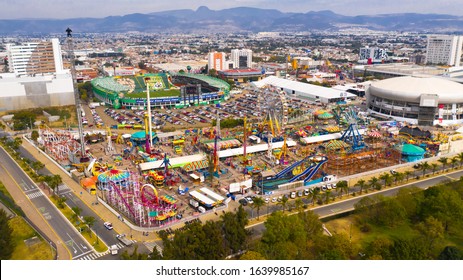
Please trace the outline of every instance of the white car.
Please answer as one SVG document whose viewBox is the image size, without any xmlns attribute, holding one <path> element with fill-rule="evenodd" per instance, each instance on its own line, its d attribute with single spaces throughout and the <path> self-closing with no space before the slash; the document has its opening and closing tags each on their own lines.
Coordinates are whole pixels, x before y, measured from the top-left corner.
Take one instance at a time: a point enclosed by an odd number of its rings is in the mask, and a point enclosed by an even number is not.
<svg viewBox="0 0 463 280">
<path fill-rule="evenodd" d="M 277 202 L 277 198 L 275 197 L 273 197 L 271 201 L 272 203 L 276 203 Z"/>
<path fill-rule="evenodd" d="M 249 204 L 253 204 L 254 202 L 252 198 L 252 197 L 249 196 L 244 198 L 248 201 Z"/>
<path fill-rule="evenodd" d="M 269 203 L 270 201 L 271 200 L 267 197 L 266 199 L 265 197 L 265 203 Z"/>
<path fill-rule="evenodd" d="M 104 222 L 104 225 L 106 229 L 111 230 L 113 229 L 112 223 L 108 222 Z"/>
</svg>

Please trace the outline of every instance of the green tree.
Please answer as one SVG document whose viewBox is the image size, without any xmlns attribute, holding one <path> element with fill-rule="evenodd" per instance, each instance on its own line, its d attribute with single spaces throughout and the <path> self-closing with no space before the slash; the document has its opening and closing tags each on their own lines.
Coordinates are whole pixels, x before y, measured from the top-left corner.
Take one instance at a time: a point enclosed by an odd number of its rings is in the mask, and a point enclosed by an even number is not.
<svg viewBox="0 0 463 280">
<path fill-rule="evenodd" d="M 331 198 L 331 190 L 326 190 L 324 194 L 325 205 L 326 204 L 328 204 L 330 202 Z"/>
<path fill-rule="evenodd" d="M 0 237 L 1 235 L 0 242 L 0 260 L 6 260 L 10 259 L 13 253 L 14 249 L 14 245 L 12 235 L 13 231 L 9 225 L 8 221 L 9 221 L 8 213 L 7 215 L 6 211 L 1 208 L 0 209 Z"/>
<path fill-rule="evenodd" d="M 355 256 L 357 252 L 350 240 L 348 236 L 344 234 L 333 234 L 333 236 L 321 236 L 317 241 L 315 246 L 318 257 L 318 259 L 327 260 L 347 260 Z"/>
<path fill-rule="evenodd" d="M 463 163 L 463 152 L 460 152 L 457 156 L 457 157 L 459 161 L 460 169 L 462 167 Z"/>
<path fill-rule="evenodd" d="M 148 255 L 143 253 L 138 253 L 138 245 L 135 245 L 133 252 L 129 254 L 127 250 L 122 253 L 121 255 L 121 259 L 124 260 L 146 260 L 148 259 Z"/>
<path fill-rule="evenodd" d="M 412 176 L 412 172 L 408 170 L 407 169 L 404 173 L 404 174 L 406 178 L 407 183 L 411 174 Z"/>
<path fill-rule="evenodd" d="M 388 260 L 392 259 L 391 249 L 394 244 L 394 242 L 390 239 L 387 237 L 383 237 L 381 236 L 370 242 L 366 248 L 366 255 L 368 259 L 376 260 L 380 259 L 384 260 Z"/>
<path fill-rule="evenodd" d="M 361 195 L 363 191 L 366 187 L 366 183 L 365 180 L 361 179 L 354 185 L 357 186 L 358 186 L 360 190 L 359 192 Z"/>
<path fill-rule="evenodd" d="M 57 207 L 61 209 L 63 209 L 65 207 L 65 203 L 67 199 L 65 196 L 59 196 L 57 199 Z"/>
<path fill-rule="evenodd" d="M 72 219 L 75 221 L 73 222 L 77 222 L 79 217 L 81 213 L 81 208 L 77 207 L 79 206 L 75 206 L 71 208 L 73 212 L 72 217 Z"/>
<path fill-rule="evenodd" d="M 435 242 L 443 238 L 444 236 L 444 228 L 442 223 L 438 220 L 431 216 L 428 216 L 424 221 L 417 225 L 417 229 L 425 239 L 426 241 L 429 245 L 428 250 L 432 251 L 434 248 Z"/>
<path fill-rule="evenodd" d="M 238 252 L 244 249 L 247 245 L 248 233 L 245 227 L 248 223 L 247 213 L 241 205 L 236 213 L 227 212 L 221 216 L 221 220 L 223 227 L 223 231 L 226 247 L 228 250 L 227 254 L 233 254 Z"/>
<path fill-rule="evenodd" d="M 381 174 L 379 178 L 384 181 L 384 186 L 389 186 L 392 182 L 392 178 L 390 174 L 388 173 L 385 173 Z M 381 188 L 380 186 L 376 189 L 380 190 Z"/>
<path fill-rule="evenodd" d="M 452 169 L 454 169 L 456 164 L 458 163 L 459 159 L 457 157 L 453 157 L 453 159 L 452 157 L 450 161 L 451 163 Z"/>
<path fill-rule="evenodd" d="M 297 198 L 294 203 L 295 205 L 295 209 L 296 207 L 297 212 L 301 212 L 303 209 L 304 203 L 302 199 L 301 198 Z"/>
<path fill-rule="evenodd" d="M 316 201 L 320 198 L 320 189 L 318 188 L 314 188 L 310 194 L 310 196 L 312 200 L 312 205 L 314 206 Z"/>
<path fill-rule="evenodd" d="M 427 170 L 429 170 L 431 166 L 430 165 L 428 162 L 425 162 L 420 165 L 420 169 L 422 170 L 423 174 L 424 177 L 425 175 Z"/>
<path fill-rule="evenodd" d="M 426 245 L 422 239 L 411 238 L 399 237 L 394 240 L 394 244 L 391 248 L 391 258 L 395 260 L 422 260 L 428 258 L 429 252 Z"/>
<path fill-rule="evenodd" d="M 288 201 L 289 200 L 287 196 L 283 196 L 280 202 L 277 203 L 282 206 L 282 210 L 285 211 L 287 207 Z"/>
<path fill-rule="evenodd" d="M 337 181 L 336 188 L 338 193 L 340 193 L 340 197 L 342 197 L 342 194 L 345 193 L 348 195 L 348 190 L 349 190 L 347 181 L 343 180 L 338 182 Z"/>
<path fill-rule="evenodd" d="M 148 255 L 148 259 L 153 260 L 162 260 L 163 258 L 162 254 L 159 251 L 157 247 L 158 246 L 154 246 L 153 251 Z"/>
<path fill-rule="evenodd" d="M 440 254 L 439 253 L 438 259 L 441 260 L 463 260 L 463 252 L 456 247 L 454 246 L 446 246 Z"/>
<path fill-rule="evenodd" d="M 39 134 L 37 130 L 33 130 L 31 133 L 31 138 L 33 141 L 37 141 L 38 137 L 39 139 Z"/>
<path fill-rule="evenodd" d="M 96 220 L 95 217 L 91 216 L 84 216 L 83 219 L 84 223 L 87 227 L 87 230 L 91 237 L 91 226 L 92 228 Z"/>
<path fill-rule="evenodd" d="M 448 158 L 446 157 L 442 157 L 437 160 L 442 164 L 442 170 L 445 171 L 445 168 L 448 162 Z"/>
<path fill-rule="evenodd" d="M 438 168 L 438 164 L 436 163 L 432 163 L 431 166 L 432 174 L 434 175 Z"/>
<path fill-rule="evenodd" d="M 260 253 L 255 251 L 247 251 L 247 252 L 242 255 L 241 254 L 240 260 L 266 260 L 264 256 Z"/>
<path fill-rule="evenodd" d="M 379 179 L 375 177 L 373 177 L 368 181 L 369 185 L 369 188 L 372 189 L 376 189 L 381 188 L 381 184 L 379 183 Z"/>
<path fill-rule="evenodd" d="M 253 202 L 254 202 L 253 204 L 257 211 L 257 217 L 258 215 L 257 219 L 259 220 L 260 215 L 260 211 L 261 207 L 265 205 L 265 203 L 264 199 L 258 196 L 256 196 L 252 198 Z"/>
<path fill-rule="evenodd" d="M 45 165 L 41 162 L 40 161 L 36 161 L 32 163 L 32 167 L 37 174 L 38 174 L 38 171 L 42 169 L 42 167 L 43 169 Z"/>
</svg>

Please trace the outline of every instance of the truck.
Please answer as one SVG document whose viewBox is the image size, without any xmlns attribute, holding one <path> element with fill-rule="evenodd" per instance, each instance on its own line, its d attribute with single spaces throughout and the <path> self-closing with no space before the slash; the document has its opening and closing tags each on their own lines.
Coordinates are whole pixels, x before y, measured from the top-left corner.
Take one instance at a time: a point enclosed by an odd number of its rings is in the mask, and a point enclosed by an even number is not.
<svg viewBox="0 0 463 280">
<path fill-rule="evenodd" d="M 110 245 L 110 249 L 111 255 L 117 255 L 118 253 L 118 247 L 116 245 L 112 245 L 111 247 Z"/>
<path fill-rule="evenodd" d="M 191 200 L 189 201 L 190 205 L 194 207 L 195 208 L 197 208 L 199 206 L 199 202 L 193 199 L 189 199 Z"/>
<path fill-rule="evenodd" d="M 116 238 L 122 243 L 126 246 L 129 246 L 133 244 L 133 242 L 126 237 L 125 234 L 120 234 L 122 235 L 116 235 Z"/>
</svg>

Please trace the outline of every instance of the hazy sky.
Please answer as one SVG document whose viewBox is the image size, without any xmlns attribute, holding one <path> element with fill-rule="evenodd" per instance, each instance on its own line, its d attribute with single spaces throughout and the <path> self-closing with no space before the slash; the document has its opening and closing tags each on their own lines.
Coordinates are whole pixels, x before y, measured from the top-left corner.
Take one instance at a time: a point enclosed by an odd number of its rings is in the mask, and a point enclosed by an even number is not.
<svg viewBox="0 0 463 280">
<path fill-rule="evenodd" d="M 463 15 L 463 0 L 0 0 L 0 19 L 31 18 L 62 18 L 85 17 L 103 17 L 111 15 L 123 15 L 133 13 L 148 13 L 152 12 L 179 9 L 195 9 L 203 5 L 215 10 L 242 6 L 275 9 L 287 12 L 303 12 L 325 10 L 331 10 L 340 14 L 349 15 L 373 14 L 406 12 L 429 13 L 443 13 L 457 15 Z"/>
</svg>

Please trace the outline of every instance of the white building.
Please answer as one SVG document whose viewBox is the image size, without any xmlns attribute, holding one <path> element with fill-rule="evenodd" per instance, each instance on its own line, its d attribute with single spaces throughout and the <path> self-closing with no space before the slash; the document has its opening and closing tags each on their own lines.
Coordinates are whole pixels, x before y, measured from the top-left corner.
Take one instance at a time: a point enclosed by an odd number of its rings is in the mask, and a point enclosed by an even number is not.
<svg viewBox="0 0 463 280">
<path fill-rule="evenodd" d="M 64 73 L 62 57 L 60 44 L 58 39 L 55 38 L 50 41 L 32 42 L 21 45 L 6 44 L 8 60 L 9 72 L 13 72 L 16 76 L 31 75 L 49 73 L 55 73 L 60 74 Z"/>
<path fill-rule="evenodd" d="M 231 52 L 231 59 L 233 62 L 235 68 L 252 68 L 252 50 L 248 49 L 233 49 Z"/>
<path fill-rule="evenodd" d="M 459 66 L 461 58 L 462 52 L 463 40 L 463 36 L 439 35 L 429 35 L 428 40 L 426 52 L 426 63 L 437 64 L 444 64 L 454 66 Z"/>
<path fill-rule="evenodd" d="M 359 63 L 367 63 L 370 61 L 373 63 L 380 63 L 389 59 L 388 56 L 387 51 L 388 50 L 375 47 L 376 48 L 371 48 L 367 46 L 368 47 L 360 48 L 359 57 Z"/>
<path fill-rule="evenodd" d="M 210 52 L 208 55 L 208 69 L 214 69 L 217 71 L 228 70 L 226 58 L 226 56 L 224 52 Z"/>
<path fill-rule="evenodd" d="M 28 76 L 24 76 L 18 77 L 13 74 L 0 74 L 0 111 L 19 110 L 33 108 L 71 105 L 75 105 L 73 82 L 71 73 Z"/>
</svg>

